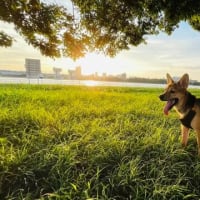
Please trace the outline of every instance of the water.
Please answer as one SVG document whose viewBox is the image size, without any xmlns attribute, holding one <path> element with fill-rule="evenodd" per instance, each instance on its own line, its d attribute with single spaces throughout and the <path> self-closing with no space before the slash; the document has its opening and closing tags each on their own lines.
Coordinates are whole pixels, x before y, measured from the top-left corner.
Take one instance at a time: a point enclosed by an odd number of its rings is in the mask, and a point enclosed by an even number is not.
<svg viewBox="0 0 200 200">
<path fill-rule="evenodd" d="M 77 85 L 94 86 L 100 86 L 127 87 L 137 87 L 156 88 L 165 88 L 165 84 L 159 84 L 143 83 L 125 82 L 120 82 L 102 81 L 84 80 L 65 80 L 47 79 L 29 79 L 25 78 L 7 77 L 0 77 L 0 83 L 9 84 L 45 84 L 64 85 Z M 195 86 L 191 85 L 190 88 L 196 88 L 200 89 L 200 86 Z"/>
</svg>

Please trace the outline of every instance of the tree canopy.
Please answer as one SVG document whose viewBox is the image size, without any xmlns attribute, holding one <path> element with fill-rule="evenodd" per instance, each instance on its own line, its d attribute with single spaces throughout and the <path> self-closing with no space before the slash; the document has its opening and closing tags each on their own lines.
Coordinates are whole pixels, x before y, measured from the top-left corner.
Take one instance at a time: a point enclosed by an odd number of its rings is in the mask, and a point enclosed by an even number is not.
<svg viewBox="0 0 200 200">
<path fill-rule="evenodd" d="M 99 51 L 103 52 L 107 55 L 113 56 L 120 51 L 124 49 L 129 49 L 131 45 L 136 46 L 145 42 L 145 36 L 158 34 L 160 31 L 170 34 L 176 29 L 181 21 L 186 21 L 196 30 L 200 31 L 200 1 L 194 0 L 105 0 L 71 0 L 76 10 L 76 15 L 71 14 L 65 7 L 54 4 L 48 4 L 38 0 L 1 0 L 0 5 L 0 20 L 6 22 L 14 24 L 16 30 L 23 36 L 27 43 L 40 50 L 43 55 L 54 57 L 67 56 L 75 59 L 83 56 L 87 51 Z M 0 46 L 7 47 L 12 45 L 13 38 L 5 32 L 0 31 Z"/>
</svg>

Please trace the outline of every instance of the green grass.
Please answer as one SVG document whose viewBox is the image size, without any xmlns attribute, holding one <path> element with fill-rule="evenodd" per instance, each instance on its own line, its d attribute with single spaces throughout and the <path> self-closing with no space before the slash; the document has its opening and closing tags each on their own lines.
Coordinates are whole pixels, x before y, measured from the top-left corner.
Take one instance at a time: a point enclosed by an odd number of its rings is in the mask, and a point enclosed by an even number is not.
<svg viewBox="0 0 200 200">
<path fill-rule="evenodd" d="M 197 155 L 197 150 L 195 134 L 191 132 L 188 148 L 183 149 L 180 144 L 180 124 L 175 112 L 171 110 L 169 118 L 163 115 L 163 109 L 164 103 L 159 101 L 158 96 L 162 91 L 161 89 L 129 88 L 85 87 L 60 86 L 0 85 L 0 199 L 38 199 L 45 200 L 49 199 L 76 200 L 157 200 L 200 199 L 200 161 Z M 200 95 L 199 90 L 192 90 L 196 95 Z"/>
</svg>

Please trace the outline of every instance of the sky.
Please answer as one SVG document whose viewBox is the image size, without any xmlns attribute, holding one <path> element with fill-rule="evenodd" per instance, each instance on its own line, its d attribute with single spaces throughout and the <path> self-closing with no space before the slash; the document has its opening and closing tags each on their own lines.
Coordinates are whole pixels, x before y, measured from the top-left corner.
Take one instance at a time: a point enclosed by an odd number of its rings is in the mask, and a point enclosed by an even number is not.
<svg viewBox="0 0 200 200">
<path fill-rule="evenodd" d="M 169 73 L 173 76 L 179 77 L 185 73 L 188 73 L 191 79 L 200 81 L 200 32 L 194 30 L 186 22 L 181 22 L 179 28 L 174 31 L 170 36 L 164 33 L 160 33 L 159 35 L 151 36 L 147 36 L 147 44 L 142 44 L 136 47 L 131 46 L 130 50 L 123 51 L 119 53 L 113 58 L 107 57 L 102 54 L 89 53 L 85 57 L 75 61 L 69 58 L 52 59 L 41 55 L 39 51 L 28 45 L 24 40 L 14 29 L 13 25 L 1 22 L 0 23 L 0 29 L 8 33 L 14 37 L 16 41 L 14 42 L 13 46 L 8 48 L 0 47 L 0 69 L 17 70 L 25 70 L 24 63 L 25 65 L 25 58 L 29 58 L 40 59 L 41 61 L 42 72 L 48 72 L 53 73 L 53 67 L 57 67 L 62 68 L 62 73 L 67 73 L 69 69 L 74 69 L 78 66 L 82 66 L 82 74 L 91 74 L 96 72 L 100 75 L 103 73 L 117 75 L 117 74 L 126 73 L 128 77 L 133 76 L 152 78 L 165 78 L 166 73 Z M 64 1 L 62 0 L 45 0 L 47 1 L 51 1 L 55 3 L 61 3 L 70 8 L 71 4 L 69 0 Z"/>
</svg>

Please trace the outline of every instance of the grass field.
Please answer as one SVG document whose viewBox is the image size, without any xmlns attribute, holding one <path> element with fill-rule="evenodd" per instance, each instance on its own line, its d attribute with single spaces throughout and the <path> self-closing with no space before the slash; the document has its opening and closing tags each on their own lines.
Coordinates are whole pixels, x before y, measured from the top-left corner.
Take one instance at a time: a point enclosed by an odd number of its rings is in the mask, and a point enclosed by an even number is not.
<svg viewBox="0 0 200 200">
<path fill-rule="evenodd" d="M 197 156 L 196 138 L 192 130 L 188 147 L 184 150 L 180 144 L 180 125 L 175 112 L 171 110 L 169 118 L 163 115 L 164 103 L 159 101 L 158 97 L 162 89 L 88 87 L 58 86 L 0 85 L 0 199 L 24 199 L 28 199 L 91 200 L 169 200 L 190 199 L 195 200 L 200 199 L 200 160 Z M 200 91 L 192 90 L 194 94 L 200 96 Z"/>
</svg>

